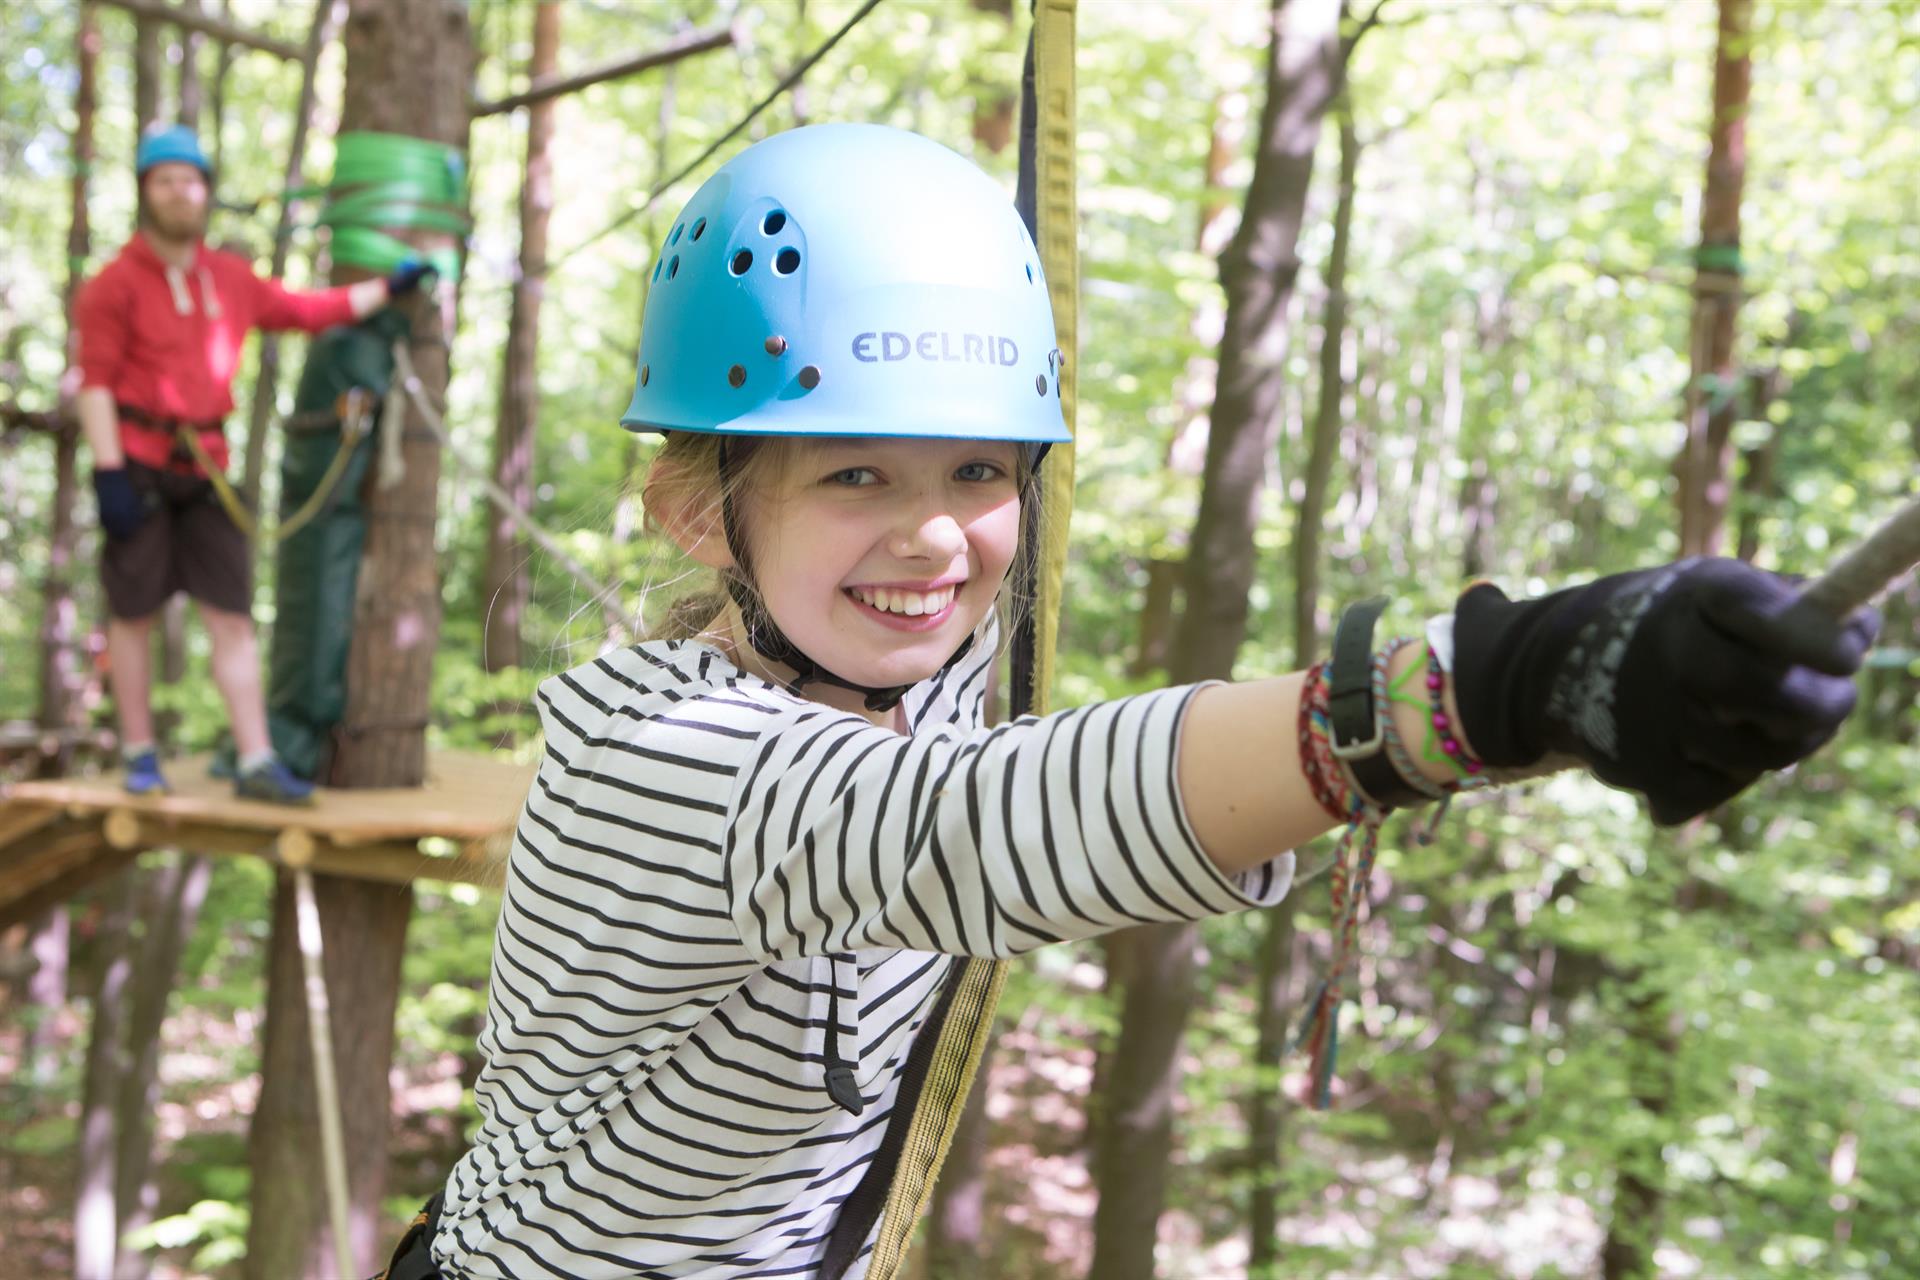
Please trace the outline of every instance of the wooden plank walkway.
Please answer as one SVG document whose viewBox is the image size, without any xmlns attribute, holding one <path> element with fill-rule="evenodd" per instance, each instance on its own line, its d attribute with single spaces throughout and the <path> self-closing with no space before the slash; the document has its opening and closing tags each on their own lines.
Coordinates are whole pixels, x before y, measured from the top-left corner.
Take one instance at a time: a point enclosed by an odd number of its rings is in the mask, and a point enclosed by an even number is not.
<svg viewBox="0 0 1920 1280">
<path fill-rule="evenodd" d="M 397 882 L 426 878 L 500 885 L 512 832 L 534 768 L 472 753 L 436 752 L 429 754 L 426 785 L 418 788 L 348 790 L 320 789 L 311 807 L 282 806 L 238 799 L 229 781 L 208 778 L 206 756 L 170 760 L 165 768 L 173 794 L 135 798 L 121 789 L 119 774 L 20 782 L 0 789 L 0 925 L 38 909 L 53 895 L 70 894 L 148 848 L 176 848 L 195 853 L 262 856 L 322 873 Z"/>
</svg>

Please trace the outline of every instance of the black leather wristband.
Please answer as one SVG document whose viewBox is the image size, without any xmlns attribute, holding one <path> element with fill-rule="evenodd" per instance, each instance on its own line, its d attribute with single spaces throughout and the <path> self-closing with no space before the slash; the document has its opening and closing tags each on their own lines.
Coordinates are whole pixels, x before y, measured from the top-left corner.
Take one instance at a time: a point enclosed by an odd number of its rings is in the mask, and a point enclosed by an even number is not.
<svg viewBox="0 0 1920 1280">
<path fill-rule="evenodd" d="M 1384 718 L 1391 709 L 1376 706 L 1371 680 L 1374 628 L 1388 601 L 1386 597 L 1375 597 L 1347 607 L 1335 629 L 1329 673 L 1329 728 L 1333 755 L 1345 766 L 1367 801 L 1379 808 L 1402 808 L 1422 803 L 1427 799 L 1400 775 L 1387 753 L 1384 735 Z"/>
</svg>

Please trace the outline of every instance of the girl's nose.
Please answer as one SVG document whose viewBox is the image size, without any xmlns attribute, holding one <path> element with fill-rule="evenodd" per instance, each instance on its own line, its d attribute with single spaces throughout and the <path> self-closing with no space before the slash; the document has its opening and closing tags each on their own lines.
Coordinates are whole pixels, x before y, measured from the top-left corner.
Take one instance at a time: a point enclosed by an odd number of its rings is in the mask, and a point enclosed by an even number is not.
<svg viewBox="0 0 1920 1280">
<path fill-rule="evenodd" d="M 893 538 L 892 553 L 902 559 L 921 559 L 948 562 L 965 552 L 966 537 L 959 523 L 949 510 L 923 507 L 907 516 Z"/>
</svg>

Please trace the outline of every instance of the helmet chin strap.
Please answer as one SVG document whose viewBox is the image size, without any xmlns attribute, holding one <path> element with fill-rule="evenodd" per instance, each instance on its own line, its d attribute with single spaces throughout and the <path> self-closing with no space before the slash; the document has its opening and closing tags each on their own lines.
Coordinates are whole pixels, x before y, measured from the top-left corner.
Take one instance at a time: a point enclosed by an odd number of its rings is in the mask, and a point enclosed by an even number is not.
<svg viewBox="0 0 1920 1280">
<path fill-rule="evenodd" d="M 722 514 L 727 543 L 737 568 L 722 575 L 728 592 L 742 616 L 748 644 L 766 661 L 791 668 L 796 675 L 788 687 L 797 694 L 809 683 L 828 684 L 862 694 L 866 710 L 881 712 L 893 710 L 914 685 L 880 687 L 865 685 L 842 678 L 801 651 L 771 618 L 748 582 L 749 565 L 729 486 L 733 462 L 725 441 L 721 441 L 719 465 L 722 475 Z M 939 670 L 943 674 L 969 652 L 975 639 L 970 633 Z"/>
</svg>

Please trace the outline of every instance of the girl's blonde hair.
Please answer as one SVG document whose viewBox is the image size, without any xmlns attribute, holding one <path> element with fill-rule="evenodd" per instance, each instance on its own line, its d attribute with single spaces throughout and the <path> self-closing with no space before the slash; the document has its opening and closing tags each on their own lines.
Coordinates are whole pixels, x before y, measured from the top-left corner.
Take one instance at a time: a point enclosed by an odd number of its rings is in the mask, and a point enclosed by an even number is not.
<svg viewBox="0 0 1920 1280">
<path fill-rule="evenodd" d="M 745 510 L 746 495 L 771 493 L 785 476 L 806 441 L 792 437 L 766 437 L 672 431 L 652 459 L 643 489 L 646 529 L 657 535 L 666 535 L 659 513 L 678 510 L 685 527 L 723 529 L 725 506 L 730 500 L 736 513 Z M 728 576 L 743 586 L 750 610 L 760 609 L 760 596 L 749 571 L 732 570 L 719 573 L 671 602 L 658 624 L 647 630 L 648 639 L 685 640 L 712 633 L 729 600 Z M 1029 542 L 1041 537 L 1047 513 L 1036 509 L 1037 474 L 1030 447 L 1021 447 L 1016 477 L 1022 512 L 1015 568 L 998 594 L 1003 644 L 1031 603 L 1031 588 L 1022 581 L 1018 566 L 1024 563 Z"/>
</svg>

